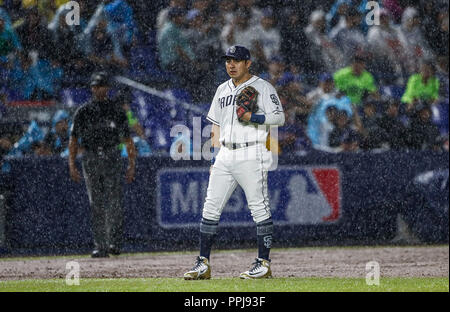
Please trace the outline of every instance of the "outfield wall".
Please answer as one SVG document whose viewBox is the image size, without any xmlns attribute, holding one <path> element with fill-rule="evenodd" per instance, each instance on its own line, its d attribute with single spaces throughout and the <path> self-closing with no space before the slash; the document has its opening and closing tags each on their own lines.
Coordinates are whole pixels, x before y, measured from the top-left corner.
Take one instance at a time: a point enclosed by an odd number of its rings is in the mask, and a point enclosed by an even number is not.
<svg viewBox="0 0 450 312">
<path fill-rule="evenodd" d="M 406 153 L 392 152 L 377 153 L 331 154 L 320 152 L 312 152 L 303 157 L 280 157 L 277 171 L 269 173 L 269 194 L 275 227 L 274 247 L 314 245 L 370 244 L 385 243 L 395 236 L 397 213 L 407 214 L 405 219 L 416 227 L 428 229 L 427 241 L 438 242 L 448 241 L 448 203 L 443 212 L 433 212 L 426 204 L 410 194 L 411 184 L 416 176 L 430 170 L 443 169 L 448 170 L 449 153 L 411 152 Z M 2 176 L 2 182 L 9 181 L 11 195 L 6 205 L 5 224 L 5 245 L 3 251 L 12 254 L 53 254 L 87 252 L 92 246 L 89 205 L 84 183 L 76 184 L 69 179 L 67 160 L 59 158 L 29 158 L 10 161 L 11 171 L 7 176 Z M 174 250 L 195 249 L 198 241 L 198 227 L 208 180 L 208 161 L 174 161 L 167 158 L 138 158 L 136 182 L 126 186 L 124 226 L 125 249 L 129 251 Z M 219 248 L 233 248 L 253 246 L 256 230 L 247 207 L 243 191 L 238 188 L 223 211 L 217 244 Z M 440 213 L 446 213 L 447 228 L 436 227 L 436 219 L 442 219 Z M 446 188 L 433 197 L 438 201 L 448 199 L 448 183 Z"/>
</svg>

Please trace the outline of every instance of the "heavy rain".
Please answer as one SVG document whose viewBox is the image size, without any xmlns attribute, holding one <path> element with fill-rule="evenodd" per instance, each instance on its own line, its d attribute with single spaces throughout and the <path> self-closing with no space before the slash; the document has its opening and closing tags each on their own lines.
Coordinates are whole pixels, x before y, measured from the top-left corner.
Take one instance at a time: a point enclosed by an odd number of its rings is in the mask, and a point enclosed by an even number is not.
<svg viewBox="0 0 450 312">
<path fill-rule="evenodd" d="M 181 253 L 175 272 L 164 266 L 133 271 L 140 258 L 124 259 L 119 267 L 98 268 L 93 261 L 80 265 L 89 277 L 177 277 L 187 279 L 210 279 L 209 257 L 227 265 L 224 254 L 215 255 L 216 250 L 245 249 L 240 278 L 263 278 L 273 275 L 291 276 L 276 270 L 282 257 L 269 249 L 340 246 L 393 246 L 429 246 L 437 265 L 424 276 L 448 276 L 449 129 L 448 0 L 303 0 L 74 0 L 0 0 L 0 279 L 35 278 L 25 264 L 21 270 L 1 262 L 1 258 L 39 256 L 88 255 L 93 258 L 112 258 L 141 253 L 168 251 Z M 284 264 L 297 277 L 314 276 L 296 267 L 296 261 L 308 261 L 306 254 L 286 249 L 293 261 Z M 37 278 L 64 278 L 67 267 L 56 261 L 52 270 L 38 273 Z M 324 251 L 323 266 L 338 265 L 337 276 L 356 276 L 335 262 Z M 373 259 L 362 251 L 354 252 L 365 263 Z M 400 257 L 418 253 L 418 258 L 427 256 L 408 248 Z M 410 274 L 393 270 L 392 277 Z M 421 275 L 411 264 L 411 276 Z"/>
</svg>

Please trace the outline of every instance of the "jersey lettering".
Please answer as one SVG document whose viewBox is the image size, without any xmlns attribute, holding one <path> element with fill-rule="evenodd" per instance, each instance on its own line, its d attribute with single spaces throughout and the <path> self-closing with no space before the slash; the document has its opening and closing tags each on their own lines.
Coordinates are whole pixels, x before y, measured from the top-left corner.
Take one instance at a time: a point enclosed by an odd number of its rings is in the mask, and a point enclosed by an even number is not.
<svg viewBox="0 0 450 312">
<path fill-rule="evenodd" d="M 222 110 L 223 108 L 233 104 L 233 106 L 236 100 L 236 96 L 230 95 L 229 96 L 220 98 L 220 106 Z"/>
</svg>

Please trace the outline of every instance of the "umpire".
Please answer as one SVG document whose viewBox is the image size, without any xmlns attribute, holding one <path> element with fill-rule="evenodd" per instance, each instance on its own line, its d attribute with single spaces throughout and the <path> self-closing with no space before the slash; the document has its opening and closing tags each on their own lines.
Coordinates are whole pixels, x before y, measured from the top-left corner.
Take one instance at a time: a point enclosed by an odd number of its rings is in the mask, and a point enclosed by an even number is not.
<svg viewBox="0 0 450 312">
<path fill-rule="evenodd" d="M 91 253 L 92 258 L 107 257 L 111 254 L 116 255 L 120 254 L 123 228 L 123 214 L 122 199 L 123 195 L 122 172 L 123 163 L 118 146 L 121 142 L 126 145 L 128 157 L 128 167 L 126 173 L 126 179 L 129 184 L 134 180 L 136 151 L 130 132 L 125 111 L 117 101 L 108 98 L 108 91 L 110 86 L 107 75 L 102 72 L 93 75 L 90 83 L 93 97 L 91 101 L 78 109 L 75 114 L 69 144 L 69 168 L 71 178 L 77 182 L 81 182 L 81 176 L 75 164 L 75 160 L 80 147 L 85 150 L 82 161 L 82 167 L 92 213 L 92 220 L 95 250 Z"/>
</svg>

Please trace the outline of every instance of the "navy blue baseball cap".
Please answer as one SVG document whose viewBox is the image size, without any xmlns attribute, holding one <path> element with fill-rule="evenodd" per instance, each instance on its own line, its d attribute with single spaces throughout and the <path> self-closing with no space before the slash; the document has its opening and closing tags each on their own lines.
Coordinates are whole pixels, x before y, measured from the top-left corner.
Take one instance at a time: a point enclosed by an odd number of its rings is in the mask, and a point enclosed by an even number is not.
<svg viewBox="0 0 450 312">
<path fill-rule="evenodd" d="M 242 46 L 235 45 L 228 48 L 225 54 L 225 55 L 222 56 L 222 58 L 232 58 L 238 60 L 250 60 L 251 54 L 250 56 L 250 51 L 246 48 Z"/>
</svg>

